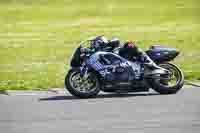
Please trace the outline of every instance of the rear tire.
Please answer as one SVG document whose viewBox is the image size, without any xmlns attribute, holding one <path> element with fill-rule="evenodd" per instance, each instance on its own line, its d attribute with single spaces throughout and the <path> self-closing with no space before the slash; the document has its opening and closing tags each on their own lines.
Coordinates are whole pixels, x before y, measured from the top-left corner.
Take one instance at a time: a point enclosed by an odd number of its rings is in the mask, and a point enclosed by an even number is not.
<svg viewBox="0 0 200 133">
<path fill-rule="evenodd" d="M 96 74 L 92 72 L 89 72 L 89 75 L 91 75 L 87 78 L 91 78 L 90 79 L 83 81 L 82 80 L 80 76 L 79 77 L 81 81 L 74 84 L 71 82 L 74 82 L 72 78 L 74 78 L 71 76 L 75 76 L 80 74 L 80 70 L 78 69 L 71 69 L 66 76 L 65 81 L 65 88 L 74 96 L 81 98 L 89 98 L 94 97 L 98 94 L 100 90 L 100 86 L 98 78 Z M 92 85 L 91 90 L 87 92 L 88 91 L 83 92 L 82 90 L 81 92 L 81 87 L 80 86 L 82 86 L 82 89 L 85 90 L 86 90 L 86 87 L 84 82 L 89 82 L 89 80 L 93 82 L 94 82 L 95 85 Z M 81 85 L 78 87 L 75 87 L 78 86 L 79 83 Z M 80 88 L 80 90 L 78 89 L 79 88 Z"/>
<path fill-rule="evenodd" d="M 175 85 L 171 86 L 170 86 L 164 82 L 162 84 L 162 81 L 154 80 L 153 81 L 153 89 L 157 92 L 161 94 L 174 94 L 176 93 L 183 87 L 184 83 L 184 77 L 183 73 L 176 65 L 169 63 L 162 63 L 164 64 L 159 64 L 159 66 L 169 70 L 169 69 L 173 69 L 177 74 L 178 76 L 178 78 Z"/>
</svg>

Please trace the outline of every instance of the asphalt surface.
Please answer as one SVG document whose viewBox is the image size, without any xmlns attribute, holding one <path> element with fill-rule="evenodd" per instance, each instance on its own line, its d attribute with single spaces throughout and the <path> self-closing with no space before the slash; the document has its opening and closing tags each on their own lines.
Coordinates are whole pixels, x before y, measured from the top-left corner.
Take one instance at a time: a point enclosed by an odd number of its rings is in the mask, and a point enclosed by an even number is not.
<svg viewBox="0 0 200 133">
<path fill-rule="evenodd" d="M 0 95 L 0 132 L 3 133 L 80 133 L 145 133 L 143 132 L 152 133 L 169 133 L 167 132 L 176 133 L 200 133 L 200 88 L 190 88 L 184 87 L 177 95 L 158 95 L 154 92 L 146 93 L 140 93 L 124 95 L 110 94 L 102 94 L 94 99 L 77 99 L 67 94 L 61 93 L 57 94 L 51 93 L 34 93 L 13 92 L 10 96 Z"/>
</svg>

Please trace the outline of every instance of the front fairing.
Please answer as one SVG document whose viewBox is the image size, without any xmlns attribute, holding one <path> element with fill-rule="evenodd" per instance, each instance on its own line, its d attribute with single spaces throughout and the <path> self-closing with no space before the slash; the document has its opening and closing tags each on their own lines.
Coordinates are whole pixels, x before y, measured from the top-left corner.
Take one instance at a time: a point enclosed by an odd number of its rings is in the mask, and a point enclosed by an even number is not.
<svg viewBox="0 0 200 133">
<path fill-rule="evenodd" d="M 81 54 L 81 46 L 79 46 L 74 52 L 71 59 L 70 63 L 71 67 L 80 67 L 82 63 Z"/>
</svg>

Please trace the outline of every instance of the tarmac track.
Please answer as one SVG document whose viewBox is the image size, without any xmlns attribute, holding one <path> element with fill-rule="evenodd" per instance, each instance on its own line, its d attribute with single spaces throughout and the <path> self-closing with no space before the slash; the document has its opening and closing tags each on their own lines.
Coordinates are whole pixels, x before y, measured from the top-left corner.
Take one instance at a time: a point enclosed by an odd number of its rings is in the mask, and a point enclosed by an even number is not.
<svg viewBox="0 0 200 133">
<path fill-rule="evenodd" d="M 159 95 L 154 92 L 144 93 L 138 93 L 121 95 L 115 94 L 100 94 L 97 98 L 91 99 L 76 99 L 68 94 L 61 93 L 57 94 L 42 92 L 13 92 L 8 96 L 4 95 L 0 95 L 0 132 L 3 133 L 80 133 L 145 133 L 143 132 L 152 133 L 193 133 L 200 133 L 200 88 L 192 87 L 193 88 L 184 87 L 180 92 L 174 95 Z"/>
</svg>

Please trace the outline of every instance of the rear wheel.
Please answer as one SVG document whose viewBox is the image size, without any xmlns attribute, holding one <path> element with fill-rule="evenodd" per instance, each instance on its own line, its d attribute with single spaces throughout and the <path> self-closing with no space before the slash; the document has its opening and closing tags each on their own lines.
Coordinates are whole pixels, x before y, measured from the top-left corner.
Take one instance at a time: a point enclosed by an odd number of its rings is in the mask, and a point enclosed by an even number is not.
<svg viewBox="0 0 200 133">
<path fill-rule="evenodd" d="M 167 75 L 167 78 L 166 75 L 162 77 L 162 76 L 160 77 L 165 78 L 167 79 L 155 79 L 153 83 L 153 89 L 159 93 L 162 94 L 174 94 L 176 93 L 183 87 L 184 83 L 184 76 L 182 72 L 176 65 L 169 63 L 165 63 L 158 65 L 163 68 L 168 70 L 169 71 L 169 75 Z"/>
<path fill-rule="evenodd" d="M 80 76 L 80 70 L 77 70 L 71 69 L 68 73 L 65 79 L 65 85 L 67 90 L 73 95 L 80 98 L 87 98 L 94 97 L 98 94 L 100 90 L 100 86 L 98 78 L 96 74 L 92 72 L 89 72 L 87 78 L 84 78 Z"/>
</svg>

